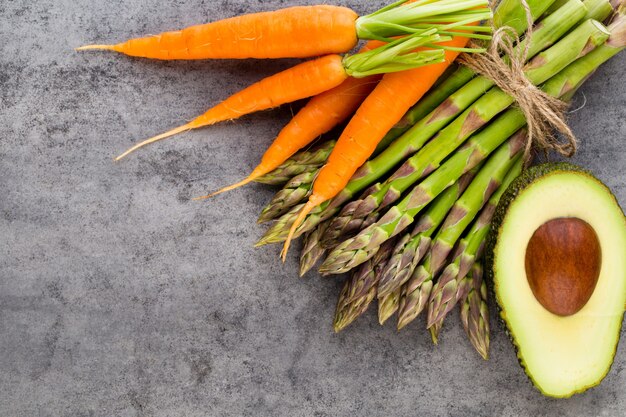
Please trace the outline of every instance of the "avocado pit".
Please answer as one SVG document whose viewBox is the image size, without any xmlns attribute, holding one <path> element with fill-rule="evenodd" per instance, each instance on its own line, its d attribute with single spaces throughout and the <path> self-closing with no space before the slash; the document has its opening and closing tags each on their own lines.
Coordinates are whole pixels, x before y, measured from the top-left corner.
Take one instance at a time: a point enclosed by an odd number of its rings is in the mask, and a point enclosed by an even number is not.
<svg viewBox="0 0 626 417">
<path fill-rule="evenodd" d="M 529 242 L 526 250 L 525 265 L 528 282 L 535 297 L 543 307 L 552 313 L 561 316 L 570 316 L 577 313 L 587 304 L 595 289 L 600 273 L 602 257 L 599 239 L 594 229 L 586 222 L 577 218 L 558 218 L 545 223 L 536 230 Z"/>
</svg>

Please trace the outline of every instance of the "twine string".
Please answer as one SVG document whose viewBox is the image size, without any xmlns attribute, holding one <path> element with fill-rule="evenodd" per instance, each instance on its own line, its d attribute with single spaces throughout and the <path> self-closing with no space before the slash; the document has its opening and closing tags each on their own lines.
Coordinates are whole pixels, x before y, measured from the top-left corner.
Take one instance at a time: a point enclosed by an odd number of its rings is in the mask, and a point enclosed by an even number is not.
<svg viewBox="0 0 626 417">
<path fill-rule="evenodd" d="M 533 148 L 545 152 L 554 151 L 569 158 L 577 152 L 577 138 L 567 123 L 566 114 L 569 105 L 561 100 L 549 95 L 536 86 L 526 77 L 525 72 L 533 30 L 533 19 L 531 11 L 526 0 L 520 0 L 525 10 L 528 23 L 528 29 L 525 35 L 525 48 L 518 48 L 514 47 L 520 44 L 520 38 L 514 29 L 506 26 L 499 28 L 494 28 L 492 40 L 486 52 L 482 54 L 463 54 L 460 58 L 460 62 L 478 74 L 491 80 L 503 91 L 515 99 L 516 105 L 524 114 L 528 125 L 528 138 L 525 151 L 525 161 L 530 161 Z"/>
</svg>

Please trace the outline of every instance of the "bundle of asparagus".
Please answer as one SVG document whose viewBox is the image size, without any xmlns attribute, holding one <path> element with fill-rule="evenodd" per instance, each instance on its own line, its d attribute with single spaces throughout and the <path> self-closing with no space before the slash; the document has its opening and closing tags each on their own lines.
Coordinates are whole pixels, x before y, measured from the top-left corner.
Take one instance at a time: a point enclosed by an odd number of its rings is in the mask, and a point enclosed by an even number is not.
<svg viewBox="0 0 626 417">
<path fill-rule="evenodd" d="M 486 360 L 489 347 L 489 317 L 485 285 L 480 265 L 483 247 L 496 206 L 509 185 L 520 173 L 524 163 L 523 152 L 527 143 L 526 120 L 522 111 L 514 106 L 516 100 L 495 86 L 494 81 L 477 75 L 467 67 L 460 66 L 445 75 L 387 136 L 379 150 L 356 174 L 341 193 L 309 214 L 296 233 L 305 238 L 300 271 L 302 276 L 325 256 L 319 271 L 324 275 L 351 273 L 340 294 L 334 321 L 335 330 L 340 331 L 365 312 L 374 300 L 378 300 L 379 321 L 382 325 L 397 312 L 399 330 L 427 310 L 427 328 L 436 343 L 445 317 L 456 305 L 460 304 L 462 322 L 473 346 Z M 515 46 L 528 59 L 525 69 L 526 77 L 550 96 L 568 101 L 586 79 L 601 65 L 626 47 L 626 22 L 623 0 L 527 0 L 527 5 L 536 24 L 531 35 Z M 309 193 L 316 174 L 336 143 L 331 140 L 314 149 L 299 153 L 260 181 L 269 184 L 286 184 L 262 213 L 260 221 L 276 221 L 257 245 L 283 242 Z M 496 27 L 509 26 L 520 36 L 527 30 L 526 10 L 520 0 L 503 0 L 493 15 Z M 611 17 L 609 27 L 600 23 Z"/>
</svg>

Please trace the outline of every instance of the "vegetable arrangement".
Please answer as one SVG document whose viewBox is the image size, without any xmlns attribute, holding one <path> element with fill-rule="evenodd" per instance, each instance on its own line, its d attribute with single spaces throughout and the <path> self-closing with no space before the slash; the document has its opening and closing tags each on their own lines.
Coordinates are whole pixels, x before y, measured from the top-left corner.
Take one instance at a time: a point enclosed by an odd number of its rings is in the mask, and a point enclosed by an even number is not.
<svg viewBox="0 0 626 417">
<path fill-rule="evenodd" d="M 332 199 L 314 208 L 299 226 L 303 205 L 324 163 L 307 164 L 318 155 L 322 161 L 336 144 L 333 139 L 314 149 L 297 154 L 276 171 L 276 176 L 288 169 L 297 172 L 264 210 L 261 221 L 275 221 L 258 245 L 284 242 L 296 223 L 295 236 L 304 236 L 300 273 L 304 275 L 324 258 L 320 270 L 324 275 L 351 273 L 339 297 L 334 323 L 335 331 L 341 331 L 361 315 L 377 300 L 381 325 L 398 312 L 398 328 L 402 329 L 424 312 L 431 335 L 436 343 L 445 318 L 458 304 L 469 339 L 478 352 L 487 360 L 489 348 L 489 318 L 482 264 L 485 242 L 490 232 L 494 212 L 507 188 L 523 170 L 522 154 L 527 141 L 524 114 L 512 105 L 514 100 L 497 88 L 491 80 L 478 76 L 463 65 L 444 75 L 389 133 L 389 145 L 362 165 L 342 190 Z M 527 77 L 550 95 L 568 100 L 598 67 L 625 48 L 623 5 L 600 0 L 527 3 L 538 20 L 532 36 L 517 47 L 528 50 Z M 520 1 L 503 1 L 495 12 L 495 23 L 517 22 L 516 32 L 524 32 L 526 27 L 514 18 L 523 10 Z M 607 28 L 599 22 L 607 19 L 612 22 Z"/>
<path fill-rule="evenodd" d="M 397 2 L 362 18 L 348 8 L 329 6 L 298 7 L 237 17 L 113 45 L 89 45 L 79 50 L 104 49 L 145 58 L 182 59 L 317 57 L 257 83 L 225 100 L 189 123 L 134 146 L 116 159 L 120 159 L 141 147 L 179 133 L 306 98 L 313 97 L 282 130 L 254 170 L 244 179 L 199 200 L 255 182 L 283 187 L 262 211 L 258 223 L 274 222 L 257 244 L 284 243 L 283 260 L 294 238 L 305 238 L 299 264 L 301 277 L 321 261 L 320 272 L 325 275 L 351 273 L 340 293 L 333 322 L 335 331 L 342 331 L 377 301 L 381 326 L 397 313 L 397 327 L 401 330 L 425 312 L 426 327 L 437 344 L 446 316 L 459 304 L 461 320 L 472 345 L 485 360 L 489 356 L 489 309 L 485 275 L 491 275 L 491 262 L 483 266 L 486 243 L 499 206 L 511 202 L 505 193 L 523 173 L 532 122 L 515 104 L 516 99 L 498 87 L 497 82 L 455 61 L 461 53 L 479 53 L 486 50 L 475 43 L 489 41 L 493 29 L 505 29 L 521 37 L 506 62 L 522 57 L 523 76 L 549 96 L 568 101 L 595 70 L 626 47 L 626 8 L 621 0 L 502 0 L 492 15 L 486 0 L 419 0 Z M 312 145 L 316 139 L 349 119 L 340 137 Z M 360 39 L 371 40 L 356 54 L 347 54 Z"/>
</svg>

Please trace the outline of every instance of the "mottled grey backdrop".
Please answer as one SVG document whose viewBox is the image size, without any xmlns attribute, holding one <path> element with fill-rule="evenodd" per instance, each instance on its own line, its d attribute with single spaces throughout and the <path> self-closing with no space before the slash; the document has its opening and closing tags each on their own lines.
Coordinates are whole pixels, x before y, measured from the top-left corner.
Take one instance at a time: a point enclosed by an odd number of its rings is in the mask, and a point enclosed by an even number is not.
<svg viewBox="0 0 626 417">
<path fill-rule="evenodd" d="M 134 142 L 188 120 L 246 85 L 288 66 L 291 62 L 153 62 L 102 53 L 77 54 L 71 49 L 86 42 L 123 39 L 242 13 L 316 2 L 312 0 L 289 1 L 121 0 L 0 0 L 0 416 L 437 416 L 622 416 L 626 414 L 626 351 L 622 343 L 610 375 L 600 387 L 567 401 L 543 399 L 526 380 L 501 325 L 494 325 L 492 359 L 486 364 L 473 352 L 455 316 L 446 325 L 440 347 L 434 348 L 420 323 L 398 334 L 391 325 L 380 329 L 372 311 L 341 335 L 332 334 L 331 320 L 340 280 L 311 276 L 302 281 L 296 278 L 296 250 L 284 266 L 278 261 L 279 247 L 257 249 L 251 246 L 266 228 L 255 225 L 256 216 L 273 191 L 257 184 L 201 204 L 187 199 L 239 179 L 250 170 L 292 111 L 287 107 L 185 135 L 149 148 L 115 165 L 111 158 Z M 587 105 L 570 119 L 583 144 L 575 161 L 589 168 L 612 187 L 622 204 L 626 204 L 626 122 L 625 54 L 603 67 L 583 90 Z M 343 2 L 364 13 L 384 2 Z"/>
</svg>

